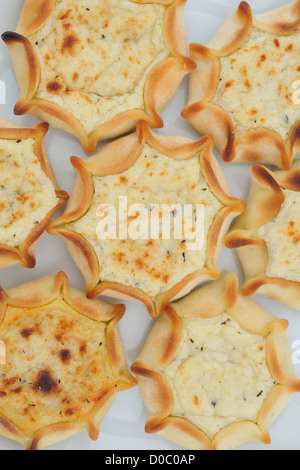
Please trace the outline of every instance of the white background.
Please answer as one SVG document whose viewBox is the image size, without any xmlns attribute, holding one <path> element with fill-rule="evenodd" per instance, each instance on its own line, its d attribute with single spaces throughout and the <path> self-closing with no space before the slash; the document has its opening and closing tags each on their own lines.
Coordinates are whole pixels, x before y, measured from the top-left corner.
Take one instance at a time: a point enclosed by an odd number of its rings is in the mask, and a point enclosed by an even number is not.
<svg viewBox="0 0 300 470">
<path fill-rule="evenodd" d="M 144 406 L 137 386 L 135 388 L 119 394 L 102 425 L 100 436 L 97 442 L 91 441 L 87 434 L 83 433 L 49 448 L 57 450 L 140 450 L 175 450 L 181 448 L 158 436 L 146 434 L 144 430 L 145 420 Z M 0 284 L 6 289 L 62 270 L 66 272 L 72 285 L 83 290 L 85 286 L 81 275 L 71 258 L 61 238 L 45 234 L 36 251 L 37 265 L 32 271 L 21 267 L 11 267 L 0 272 Z M 206 43 L 238 5 L 240 0 L 188 0 L 185 13 L 187 34 L 189 42 Z M 75 172 L 69 160 L 72 155 L 82 157 L 87 156 L 76 139 L 51 127 L 45 139 L 46 148 L 60 187 L 70 193 L 75 179 Z M 270 428 L 272 444 L 267 447 L 256 443 L 250 443 L 241 447 L 242 450 L 300 450 L 300 397 L 298 393 Z M 121 323 L 121 332 L 126 351 L 129 367 L 138 355 L 153 324 L 144 306 L 127 301 L 127 311 Z M 20 117 L 14 116 L 13 108 L 19 94 L 8 51 L 4 43 L 0 40 L 0 79 L 6 83 L 7 89 L 6 105 L 0 104 L 0 115 L 25 126 L 32 126 L 39 121 L 30 115 Z M 195 139 L 200 137 L 179 114 L 187 102 L 188 82 L 187 77 L 183 82 L 175 97 L 163 113 L 165 127 L 157 132 L 166 135 L 181 135 Z M 250 164 L 221 163 L 227 176 L 233 195 L 246 200 L 250 182 Z M 259 296 L 255 296 L 254 300 L 278 317 L 288 319 L 290 323 L 288 335 L 291 347 L 295 341 L 300 340 L 300 313 Z M 8 30 L 15 31 L 23 0 L 0 0 L 0 34 Z M 232 270 L 237 271 L 242 285 L 243 277 L 236 253 L 225 248 L 218 264 L 222 274 Z M 261 13 L 290 2 L 282 0 L 249 0 L 255 13 Z M 0 437 L 0 450 L 23 449 L 18 444 Z M 296 373 L 300 378 L 300 365 L 295 365 Z"/>
</svg>

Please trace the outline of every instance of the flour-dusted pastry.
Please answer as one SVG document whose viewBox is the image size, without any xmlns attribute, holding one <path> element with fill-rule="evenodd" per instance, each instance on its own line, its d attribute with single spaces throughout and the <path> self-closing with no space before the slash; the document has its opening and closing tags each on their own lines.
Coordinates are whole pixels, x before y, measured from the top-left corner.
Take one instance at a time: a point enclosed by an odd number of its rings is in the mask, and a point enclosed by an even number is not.
<svg viewBox="0 0 300 470">
<path fill-rule="evenodd" d="M 270 443 L 269 426 L 286 405 L 294 393 L 300 391 L 300 381 L 296 378 L 293 368 L 289 346 L 286 335 L 288 320 L 279 320 L 251 300 L 241 295 L 236 274 L 230 273 L 219 280 L 211 282 L 176 303 L 167 305 L 150 334 L 140 355 L 130 369 L 136 375 L 147 412 L 146 433 L 156 433 L 192 450 L 227 450 L 253 440 L 266 444 Z"/>
<path fill-rule="evenodd" d="M 82 292 L 69 286 L 65 273 L 61 272 L 54 276 L 50 276 L 7 291 L 1 290 L 1 313 L 0 340 L 5 344 L 5 363 L 0 366 L 0 435 L 16 440 L 31 450 L 38 450 L 83 431 L 88 431 L 90 438 L 96 441 L 101 423 L 118 392 L 130 388 L 136 384 L 126 365 L 122 342 L 119 332 L 118 324 L 126 308 L 122 305 L 113 305 L 97 300 L 88 300 Z"/>
<path fill-rule="evenodd" d="M 300 0 L 282 7 L 266 14 L 254 16 L 248 3 L 242 2 L 237 10 L 207 45 L 194 44 L 190 46 L 191 57 L 197 62 L 197 68 L 190 76 L 190 92 L 188 104 L 181 114 L 202 134 L 209 134 L 213 136 L 224 161 L 250 161 L 273 164 L 288 170 L 294 157 L 298 156 L 300 149 L 300 109 L 299 104 L 300 42 Z"/>
<path fill-rule="evenodd" d="M 28 268 L 33 268 L 35 264 L 34 250 L 40 238 L 45 231 L 51 220 L 56 209 L 65 203 L 68 196 L 64 191 L 59 190 L 43 144 L 44 137 L 48 129 L 48 124 L 43 123 L 31 128 L 24 128 L 4 119 L 0 118 L 0 269 L 12 265 L 18 264 Z"/>
<path fill-rule="evenodd" d="M 163 122 L 160 113 L 176 92 L 183 77 L 196 67 L 194 62 L 187 57 L 187 43 L 184 25 L 184 7 L 187 0 L 71 0 L 25 0 L 16 33 L 8 32 L 2 36 L 10 50 L 20 88 L 21 95 L 15 107 L 16 114 L 30 113 L 53 125 L 76 136 L 88 153 L 93 152 L 98 141 L 115 137 L 135 128 L 138 122 L 144 118 L 153 127 L 163 127 Z"/>
<path fill-rule="evenodd" d="M 245 202 L 228 195 L 229 191 L 225 177 L 212 152 L 213 142 L 208 136 L 197 142 L 181 137 L 165 137 L 153 133 L 145 121 L 138 125 L 136 132 L 111 143 L 88 159 L 71 158 L 72 163 L 79 175 L 64 215 L 49 226 L 49 233 L 63 235 L 72 255 L 86 280 L 88 296 L 110 295 L 144 302 L 152 316 L 157 316 L 166 303 L 187 293 L 203 280 L 219 278 L 216 262 L 223 246 L 224 237 L 233 219 L 245 209 Z"/>
<path fill-rule="evenodd" d="M 252 184 L 248 200 L 246 212 L 238 218 L 231 231 L 226 238 L 226 246 L 237 250 L 245 275 L 245 284 L 242 290 L 244 295 L 250 296 L 256 293 L 264 295 L 300 311 L 300 162 L 296 160 L 289 171 L 279 171 L 273 172 L 261 165 L 254 165 L 252 171 Z"/>
</svg>

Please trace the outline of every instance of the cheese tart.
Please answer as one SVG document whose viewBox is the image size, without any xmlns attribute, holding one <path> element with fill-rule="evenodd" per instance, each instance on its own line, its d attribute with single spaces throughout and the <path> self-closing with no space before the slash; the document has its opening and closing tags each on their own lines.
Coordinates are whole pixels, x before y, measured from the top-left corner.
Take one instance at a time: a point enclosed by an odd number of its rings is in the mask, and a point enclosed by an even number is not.
<svg viewBox="0 0 300 470">
<path fill-rule="evenodd" d="M 50 276 L 6 291 L 1 289 L 0 307 L 1 311 L 0 338 L 1 344 L 5 346 L 5 359 L 0 366 L 0 435 L 14 440 L 24 445 L 29 450 L 38 450 L 66 439 L 80 432 L 87 431 L 91 439 L 97 440 L 101 423 L 113 402 L 118 392 L 131 388 L 136 382 L 127 369 L 123 347 L 118 325 L 125 312 L 125 305 L 113 305 L 97 300 L 88 300 L 83 292 L 70 286 L 66 274 L 61 272 L 54 276 Z"/>
<path fill-rule="evenodd" d="M 10 51 L 20 89 L 20 97 L 15 107 L 16 114 L 30 113 L 47 122 L 77 137 L 86 151 L 92 154 L 98 141 L 119 136 L 135 128 L 140 119 L 147 120 L 152 127 L 163 127 L 161 112 L 174 95 L 185 75 L 195 68 L 195 63 L 187 57 L 187 43 L 184 24 L 184 8 L 186 0 L 80 0 L 25 0 L 16 32 L 6 32 L 2 36 Z"/>
<path fill-rule="evenodd" d="M 250 296 L 257 293 L 264 295 L 272 299 L 300 311 L 300 222 L 299 218 L 300 202 L 300 166 L 299 161 L 295 161 L 289 171 L 273 171 L 260 165 L 254 165 L 252 172 L 252 183 L 247 203 L 247 208 L 242 216 L 237 219 L 226 239 L 225 243 L 228 248 L 236 249 L 242 265 L 245 277 L 245 283 L 242 291 L 244 295 Z"/>
<path fill-rule="evenodd" d="M 88 296 L 109 295 L 144 302 L 151 316 L 157 316 L 167 302 L 184 295 L 205 280 L 218 278 L 220 274 L 216 264 L 223 246 L 223 241 L 231 223 L 245 208 L 244 202 L 231 196 L 226 179 L 212 152 L 213 142 L 209 137 L 196 141 L 180 137 L 165 137 L 152 132 L 147 122 L 141 122 L 134 133 L 111 143 L 87 159 L 71 158 L 72 164 L 78 172 L 78 177 L 64 215 L 49 225 L 49 233 L 63 236 L 75 261 L 85 278 Z"/>
<path fill-rule="evenodd" d="M 268 428 L 296 392 L 300 392 L 300 380 L 296 378 L 293 368 L 290 350 L 286 334 L 288 322 L 275 317 L 241 293 L 238 286 L 238 279 L 235 273 L 229 273 L 220 279 L 207 284 L 178 302 L 168 304 L 154 326 L 139 356 L 130 368 L 137 378 L 147 414 L 146 433 L 157 434 L 191 450 L 228 450 L 250 441 L 269 444 L 271 440 Z"/>
<path fill-rule="evenodd" d="M 44 138 L 48 129 L 48 124 L 43 123 L 31 128 L 25 128 L 4 119 L 0 117 L 0 269 L 13 265 L 20 265 L 32 269 L 35 265 L 35 258 L 34 253 L 36 245 L 50 223 L 57 208 L 63 205 L 68 197 L 67 193 L 59 189 L 44 146 Z"/>
</svg>

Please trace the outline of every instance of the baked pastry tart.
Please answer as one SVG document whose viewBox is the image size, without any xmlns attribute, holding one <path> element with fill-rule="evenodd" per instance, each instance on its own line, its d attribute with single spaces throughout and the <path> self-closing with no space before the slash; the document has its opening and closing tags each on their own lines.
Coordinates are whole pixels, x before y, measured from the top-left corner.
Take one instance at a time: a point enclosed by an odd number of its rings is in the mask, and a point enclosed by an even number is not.
<svg viewBox="0 0 300 470">
<path fill-rule="evenodd" d="M 300 0 L 262 15 L 254 15 L 247 2 L 241 2 L 238 8 L 216 35 L 206 46 L 194 43 L 190 47 L 191 58 L 197 63 L 197 69 L 190 75 L 190 91 L 187 105 L 181 113 L 202 135 L 211 134 L 224 161 L 229 162 L 234 161 L 272 164 L 284 169 L 289 169 L 292 161 L 300 152 L 299 66 L 300 28 Z"/>
<path fill-rule="evenodd" d="M 300 310 L 300 169 L 300 162 L 296 160 L 289 171 L 272 171 L 260 165 L 254 165 L 252 171 L 252 184 L 245 212 L 236 221 L 231 231 L 226 238 L 226 247 L 236 249 L 245 274 L 245 284 L 242 290 L 244 295 L 249 296 L 258 293 L 296 309 Z"/>
<path fill-rule="evenodd" d="M 147 123 L 143 121 L 137 126 L 136 132 L 111 143 L 87 159 L 71 158 L 72 164 L 78 172 L 78 177 L 64 215 L 52 223 L 48 229 L 49 233 L 63 236 L 74 259 L 86 280 L 88 298 L 103 295 L 144 302 L 151 316 L 158 316 L 165 304 L 184 295 L 201 282 L 218 278 L 220 274 L 215 264 L 222 249 L 225 236 L 233 219 L 245 209 L 245 203 L 229 195 L 229 189 L 223 173 L 212 152 L 213 143 L 211 138 L 206 137 L 197 142 L 181 137 L 166 137 L 153 133 Z M 169 222 L 169 231 L 163 231 Z M 190 219 L 186 218 L 185 213 L 190 214 Z"/>
<path fill-rule="evenodd" d="M 18 264 L 28 268 L 33 268 L 35 264 L 34 250 L 40 238 L 45 231 L 51 220 L 56 209 L 65 203 L 68 197 L 67 193 L 58 188 L 54 175 L 45 150 L 43 141 L 48 128 L 48 124 L 42 123 L 32 128 L 24 128 L 4 119 L 0 118 L 0 269 Z"/>
<path fill-rule="evenodd" d="M 288 325 L 287 320 L 279 320 L 251 300 L 241 295 L 236 274 L 230 273 L 218 280 L 207 284 L 178 302 L 167 305 L 150 334 L 140 355 L 130 369 L 136 375 L 147 412 L 146 433 L 156 433 L 189 449 L 196 450 L 228 450 L 252 440 L 267 444 L 271 442 L 268 428 L 277 415 L 282 411 L 294 393 L 300 391 L 300 381 L 295 376 L 286 332 Z"/>
<path fill-rule="evenodd" d="M 137 383 L 127 369 L 118 324 L 126 308 L 122 305 L 113 305 L 97 300 L 88 300 L 82 292 L 69 286 L 65 273 L 61 272 L 56 275 L 41 279 L 7 291 L 1 290 L 1 314 L 0 339 L 5 345 L 5 363 L 1 365 L 0 386 L 0 434 L 21 443 L 29 450 L 38 450 L 86 430 L 93 441 L 97 439 L 101 423 L 118 392 L 130 388 Z"/>
<path fill-rule="evenodd" d="M 160 113 L 176 92 L 184 76 L 195 68 L 195 63 L 187 57 L 187 43 L 184 24 L 184 7 L 187 0 L 70 0 L 25 0 L 16 33 L 6 32 L 1 36 L 9 48 L 20 88 L 20 97 L 15 107 L 15 114 L 30 113 L 58 128 L 75 135 L 87 152 L 92 153 L 98 141 L 113 138 L 134 129 L 140 120 L 146 120 L 153 127 L 158 128 L 164 126 Z"/>
</svg>

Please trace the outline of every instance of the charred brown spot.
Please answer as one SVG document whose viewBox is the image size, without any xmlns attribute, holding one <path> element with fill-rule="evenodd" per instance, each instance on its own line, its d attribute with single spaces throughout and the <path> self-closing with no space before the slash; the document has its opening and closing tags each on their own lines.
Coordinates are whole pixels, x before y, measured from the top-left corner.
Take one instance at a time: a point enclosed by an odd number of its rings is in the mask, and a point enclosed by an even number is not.
<svg viewBox="0 0 300 470">
<path fill-rule="evenodd" d="M 106 396 L 109 390 L 107 389 L 105 389 L 101 394 L 96 397 L 95 401 L 99 401 L 105 396 Z"/>
<path fill-rule="evenodd" d="M 61 49 L 61 53 L 63 54 L 66 52 L 72 53 L 71 52 L 74 47 L 79 40 L 74 34 L 69 34 L 64 38 Z"/>
<path fill-rule="evenodd" d="M 234 235 L 230 236 L 232 237 L 227 237 L 226 242 L 225 244 L 227 248 L 234 249 L 240 248 L 243 247 L 250 245 L 255 245 L 257 244 L 257 240 L 248 238 L 249 239 L 243 238 L 234 237 Z"/>
<path fill-rule="evenodd" d="M 26 339 L 27 339 L 33 334 L 35 330 L 34 328 L 26 329 L 25 328 L 21 330 L 21 335 Z"/>
<path fill-rule="evenodd" d="M 72 356 L 70 350 L 66 349 L 59 351 L 59 356 L 63 363 L 65 363 L 65 364 L 70 362 Z"/>
<path fill-rule="evenodd" d="M 289 44 L 285 49 L 286 52 L 293 50 L 294 46 L 293 44 Z"/>
<path fill-rule="evenodd" d="M 59 342 L 62 342 L 68 338 L 68 333 L 72 330 L 74 326 L 74 322 L 73 321 L 61 320 L 60 319 L 58 327 L 58 331 L 54 334 L 55 339 Z"/>
<path fill-rule="evenodd" d="M 63 28 L 66 30 L 70 29 L 72 26 L 72 24 L 70 23 L 65 23 L 64 25 L 63 23 Z"/>
<path fill-rule="evenodd" d="M 138 259 L 136 259 L 135 262 L 136 267 L 140 269 L 143 269 L 145 265 L 143 260 L 140 258 Z"/>
<path fill-rule="evenodd" d="M 13 377 L 9 379 L 3 379 L 3 381 L 4 385 L 8 387 L 9 386 L 13 385 L 19 381 L 19 377 Z"/>
<path fill-rule="evenodd" d="M 24 387 L 19 386 L 21 387 L 19 387 L 15 389 L 11 390 L 11 394 L 12 393 L 18 394 L 22 392 L 23 388 Z"/>
<path fill-rule="evenodd" d="M 227 142 L 226 147 L 222 153 L 222 157 L 224 161 L 229 162 L 233 160 L 234 158 L 234 150 L 235 136 L 235 132 L 233 129 L 229 128 L 228 127 Z"/>
<path fill-rule="evenodd" d="M 56 80 L 52 80 L 54 81 L 49 82 L 46 87 L 48 92 L 51 93 L 56 93 L 63 89 L 63 85 L 57 81 Z"/>
<path fill-rule="evenodd" d="M 86 354 L 87 350 L 87 346 L 85 342 L 82 342 L 80 346 L 79 351 L 81 356 L 85 354 Z"/>
<path fill-rule="evenodd" d="M 24 43 L 26 40 L 27 39 L 23 36 L 17 33 L 9 31 L 3 33 L 1 37 L 3 41 L 7 44 L 8 44 L 11 42 L 15 42 Z"/>
<path fill-rule="evenodd" d="M 2 398 L 8 395 L 7 394 L 7 393 L 3 391 L 0 391 L 0 398 Z"/>
<path fill-rule="evenodd" d="M 32 388 L 34 392 L 40 392 L 44 394 L 44 395 L 48 395 L 59 392 L 58 391 L 58 386 L 51 373 L 49 370 L 43 370 L 38 373 L 37 377 L 35 382 L 33 383 Z"/>
<path fill-rule="evenodd" d="M 74 414 L 74 410 L 71 408 L 70 408 L 66 410 L 65 413 L 66 416 L 72 416 Z"/>
<path fill-rule="evenodd" d="M 274 39 L 274 43 L 277 48 L 281 47 L 280 46 L 280 43 L 278 39 Z"/>
<path fill-rule="evenodd" d="M 238 10 L 237 9 L 238 14 L 243 16 L 243 15 L 247 17 L 249 16 L 249 12 L 251 16 L 251 10 L 249 5 L 246 1 L 242 1 L 239 5 Z"/>
<path fill-rule="evenodd" d="M 73 10 L 69 9 L 68 10 L 58 18 L 61 20 L 63 20 L 69 17 L 69 16 L 72 11 Z"/>
</svg>

